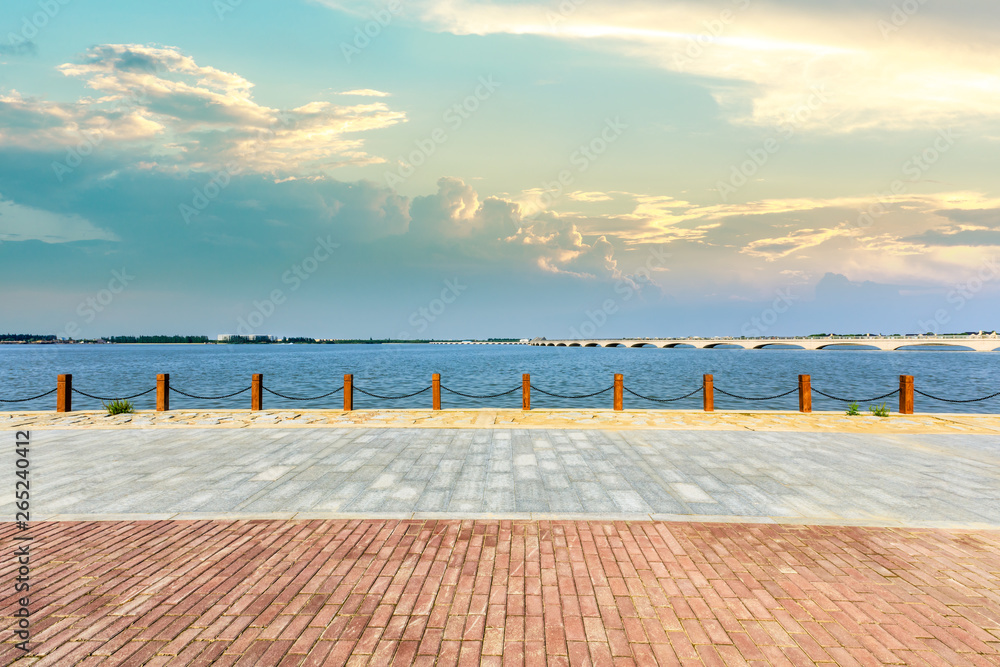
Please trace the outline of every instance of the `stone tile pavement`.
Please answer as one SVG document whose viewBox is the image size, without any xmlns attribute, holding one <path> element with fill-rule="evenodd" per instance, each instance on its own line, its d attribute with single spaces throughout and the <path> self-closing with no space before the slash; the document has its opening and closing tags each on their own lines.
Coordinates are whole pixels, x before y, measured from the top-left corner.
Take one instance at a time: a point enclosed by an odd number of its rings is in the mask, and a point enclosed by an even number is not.
<svg viewBox="0 0 1000 667">
<path fill-rule="evenodd" d="M 31 435 L 32 519 L 26 532 L 0 522 L 0 578 L 9 593 L 0 597 L 0 664 L 37 665 L 543 665 L 786 665 L 831 664 L 1000 665 L 1000 435 L 985 433 L 825 432 L 821 429 L 578 428 L 481 424 L 470 428 L 395 428 L 358 423 L 347 426 L 135 428 L 34 429 Z M 16 548 L 31 536 L 31 637 L 27 655 L 14 646 Z M 13 516 L 12 484 L 0 488 L 0 510 Z M 14 471 L 13 446 L 0 448 L 0 469 Z"/>
<path fill-rule="evenodd" d="M 306 429 L 65 430 L 32 432 L 32 517 L 40 519 L 159 518 L 335 518 L 342 516 L 433 518 L 476 516 L 661 519 L 684 520 L 700 517 L 714 520 L 954 527 L 1000 527 L 1000 435 L 936 435 L 722 432 L 644 430 L 618 431 L 559 429 L 375 429 L 330 427 Z M 0 492 L 0 512 L 13 516 L 13 484 Z M 13 470 L 13 447 L 0 449 L 0 469 Z"/>
<path fill-rule="evenodd" d="M 1000 533 L 881 528 L 596 521 L 468 521 L 315 520 L 311 521 L 200 521 L 36 523 L 28 530 L 37 549 L 31 594 L 33 638 L 28 655 L 14 647 L 11 595 L 0 600 L 0 663 L 26 665 L 280 665 L 651 665 L 1000 665 Z M 0 581 L 12 582 L 15 565 L 8 557 L 0 560 Z M 15 526 L 0 524 L 0 541 L 10 545 Z"/>
</svg>

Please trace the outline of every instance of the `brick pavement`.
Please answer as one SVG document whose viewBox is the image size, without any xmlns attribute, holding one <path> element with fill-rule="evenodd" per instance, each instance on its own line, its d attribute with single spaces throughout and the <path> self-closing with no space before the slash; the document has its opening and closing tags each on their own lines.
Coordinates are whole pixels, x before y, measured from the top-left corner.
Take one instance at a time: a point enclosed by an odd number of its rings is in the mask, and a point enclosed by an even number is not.
<svg viewBox="0 0 1000 667">
<path fill-rule="evenodd" d="M 33 649 L 18 665 L 158 665 L 523 664 L 798 665 L 820 663 L 854 664 L 1000 665 L 1000 532 L 878 528 L 654 522 L 447 520 L 436 521 L 318 520 L 298 521 L 41 522 L 33 524 Z M 11 641 L 13 598 L 2 597 L 0 663 L 8 664 L 20 655 Z M 0 582 L 13 581 L 13 558 L 0 560 Z M 14 525 L 0 524 L 2 544 L 12 544 Z"/>
</svg>

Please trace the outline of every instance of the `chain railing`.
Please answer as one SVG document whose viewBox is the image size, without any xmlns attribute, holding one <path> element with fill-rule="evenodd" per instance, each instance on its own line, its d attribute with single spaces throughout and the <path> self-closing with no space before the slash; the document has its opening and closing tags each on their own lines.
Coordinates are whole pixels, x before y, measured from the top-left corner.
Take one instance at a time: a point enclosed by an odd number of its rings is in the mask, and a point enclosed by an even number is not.
<svg viewBox="0 0 1000 667">
<path fill-rule="evenodd" d="M 344 375 L 344 384 L 319 395 L 305 397 L 291 395 L 263 385 L 263 375 L 254 374 L 250 386 L 234 392 L 215 396 L 205 396 L 184 391 L 170 386 L 169 375 L 158 375 L 156 387 L 126 396 L 99 396 L 72 387 L 72 375 L 60 375 L 55 389 L 26 398 L 0 398 L 0 403 L 9 404 L 32 402 L 56 394 L 57 412 L 68 412 L 72 410 L 71 398 L 73 394 L 100 401 L 130 401 L 156 392 L 157 411 L 169 410 L 169 396 L 171 392 L 189 399 L 215 401 L 228 399 L 251 392 L 251 410 L 263 410 L 263 395 L 267 393 L 280 399 L 298 402 L 318 402 L 342 393 L 345 411 L 353 410 L 353 397 L 355 392 L 376 400 L 393 401 L 409 399 L 432 391 L 434 410 L 441 409 L 441 391 L 463 398 L 478 400 L 496 399 L 512 395 L 520 389 L 522 393 L 522 410 L 530 410 L 530 393 L 535 392 L 546 397 L 570 401 L 587 399 L 613 392 L 613 410 L 624 410 L 624 394 L 646 401 L 663 404 L 679 402 L 702 393 L 704 411 L 714 411 L 715 392 L 737 401 L 760 402 L 777 401 L 798 393 L 800 413 L 812 412 L 812 394 L 843 403 L 873 403 L 899 395 L 899 413 L 912 414 L 915 395 L 950 404 L 967 404 L 983 402 L 1000 397 L 1000 391 L 978 398 L 951 398 L 915 389 L 913 376 L 900 376 L 900 387 L 872 398 L 859 399 L 845 398 L 812 388 L 810 376 L 800 375 L 798 387 L 784 392 L 765 396 L 746 395 L 715 387 L 713 375 L 704 375 L 702 385 L 687 394 L 669 398 L 660 398 L 625 387 L 622 374 L 615 375 L 613 385 L 596 391 L 578 394 L 559 393 L 540 388 L 531 383 L 531 377 L 525 373 L 521 386 L 494 393 L 478 394 L 459 390 L 442 384 L 440 375 L 433 376 L 431 385 L 412 392 L 400 394 L 379 393 L 354 385 L 352 375 Z"/>
<path fill-rule="evenodd" d="M 663 399 L 655 398 L 643 395 L 623 386 L 624 391 L 641 399 L 659 403 L 670 403 L 679 401 L 693 396 L 703 391 L 704 389 L 704 384 L 702 386 L 688 394 L 675 398 Z"/>
<path fill-rule="evenodd" d="M 744 396 L 728 392 L 719 388 L 715 388 L 718 392 L 724 395 L 740 400 L 758 402 L 774 400 L 783 398 L 797 392 L 798 388 L 793 389 L 787 392 L 773 396 L 763 397 L 752 397 Z"/>
<path fill-rule="evenodd" d="M 103 397 L 90 394 L 74 388 L 71 390 L 75 393 L 95 400 L 103 401 L 123 401 L 132 400 L 149 394 L 156 390 L 156 386 L 143 392 L 128 396 L 112 397 Z"/>
<path fill-rule="evenodd" d="M 899 394 L 900 390 L 898 389 L 883 395 L 872 398 L 864 399 L 847 399 L 838 397 L 828 394 L 814 388 L 814 392 L 832 400 L 847 403 L 869 403 L 886 399 Z"/>
<path fill-rule="evenodd" d="M 22 403 L 40 399 L 48 396 L 52 394 L 57 392 L 57 389 L 53 389 L 49 391 L 39 395 L 27 398 L 13 399 L 0 399 L 0 403 Z"/>
<path fill-rule="evenodd" d="M 263 387 L 264 391 L 287 400 L 298 401 L 311 401 L 323 399 L 343 391 L 343 387 L 339 387 L 332 391 L 322 395 L 314 397 L 294 397 L 285 395 L 266 387 Z"/>
<path fill-rule="evenodd" d="M 536 391 L 540 393 L 548 396 L 566 400 L 574 400 L 590 398 L 606 393 L 613 390 L 614 386 L 591 393 L 579 395 L 562 395 L 546 391 L 538 388 L 533 385 L 530 385 L 532 391 Z"/>
<path fill-rule="evenodd" d="M 981 398 L 971 399 L 948 399 L 932 395 L 915 389 L 915 393 L 933 400 L 955 404 L 966 404 L 986 401 L 1000 396 L 1000 392 L 995 393 Z"/>
</svg>

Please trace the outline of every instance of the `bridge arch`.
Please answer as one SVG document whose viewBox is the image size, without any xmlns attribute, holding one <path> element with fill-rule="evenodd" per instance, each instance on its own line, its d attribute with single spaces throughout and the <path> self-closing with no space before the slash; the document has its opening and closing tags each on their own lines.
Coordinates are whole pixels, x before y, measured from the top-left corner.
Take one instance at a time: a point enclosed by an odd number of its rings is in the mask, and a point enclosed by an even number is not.
<svg viewBox="0 0 1000 667">
<path fill-rule="evenodd" d="M 571 343 L 567 346 L 570 347 L 581 347 L 581 344 L 579 343 Z"/>
<path fill-rule="evenodd" d="M 807 349 L 800 345 L 791 343 L 779 342 L 767 342 L 753 347 L 752 349 L 767 349 L 771 348 L 784 349 Z"/>
<path fill-rule="evenodd" d="M 887 350 L 891 348 L 882 348 L 874 344 L 860 343 L 828 343 L 830 344 L 819 345 L 814 349 L 821 350 L 838 350 L 874 351 L 882 349 Z"/>
<path fill-rule="evenodd" d="M 583 347 L 593 348 L 600 347 L 600 344 L 598 343 L 588 343 Z"/>
<path fill-rule="evenodd" d="M 626 346 L 622 343 L 615 342 L 605 343 L 604 347 L 611 348 L 620 347 L 624 347 Z"/>
</svg>

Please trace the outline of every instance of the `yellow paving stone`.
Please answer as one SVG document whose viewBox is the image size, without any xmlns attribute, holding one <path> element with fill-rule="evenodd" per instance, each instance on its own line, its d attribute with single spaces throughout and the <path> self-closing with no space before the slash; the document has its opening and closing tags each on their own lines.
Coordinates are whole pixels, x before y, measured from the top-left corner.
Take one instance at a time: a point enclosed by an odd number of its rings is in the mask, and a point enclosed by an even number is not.
<svg viewBox="0 0 1000 667">
<path fill-rule="evenodd" d="M 848 417 L 840 413 L 820 413 L 721 411 L 710 413 L 689 411 L 532 410 L 534 411 L 479 409 L 475 410 L 360 410 L 349 412 L 337 410 L 267 410 L 256 412 L 241 410 L 215 410 L 171 412 L 142 411 L 129 415 L 110 416 L 96 410 L 66 413 L 46 412 L 0 412 L 0 429 L 181 428 L 190 427 L 207 428 L 301 428 L 318 426 L 396 428 L 596 428 L 608 430 L 665 429 L 675 430 L 821 432 L 889 434 L 944 434 L 949 433 L 1000 434 L 1000 415 L 950 414 L 895 415 L 885 418 L 866 416 Z"/>
</svg>

